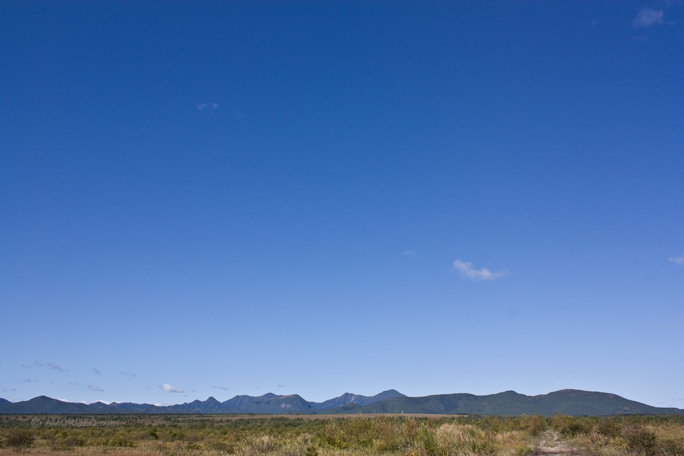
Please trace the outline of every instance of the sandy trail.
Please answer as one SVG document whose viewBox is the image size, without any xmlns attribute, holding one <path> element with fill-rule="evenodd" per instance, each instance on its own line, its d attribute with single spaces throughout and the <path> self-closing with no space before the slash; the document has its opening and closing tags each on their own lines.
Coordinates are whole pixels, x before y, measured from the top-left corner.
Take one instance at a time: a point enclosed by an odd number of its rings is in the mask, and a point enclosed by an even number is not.
<svg viewBox="0 0 684 456">
<path fill-rule="evenodd" d="M 537 447 L 534 452 L 534 455 L 539 456 L 552 456 L 556 455 L 571 456 L 583 456 L 583 454 L 576 448 L 570 446 L 562 440 L 556 432 L 550 431 L 546 431 L 541 438 Z"/>
</svg>

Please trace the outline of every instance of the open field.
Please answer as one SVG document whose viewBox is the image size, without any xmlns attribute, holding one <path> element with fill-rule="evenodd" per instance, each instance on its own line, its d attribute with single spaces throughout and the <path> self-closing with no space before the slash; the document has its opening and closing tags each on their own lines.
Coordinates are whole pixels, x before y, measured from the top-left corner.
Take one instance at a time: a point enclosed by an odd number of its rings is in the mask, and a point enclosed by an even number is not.
<svg viewBox="0 0 684 456">
<path fill-rule="evenodd" d="M 146 455 L 329 456 L 342 456 L 378 454 L 412 456 L 485 455 L 506 455 L 511 456 L 564 454 L 569 456 L 583 454 L 591 456 L 684 456 L 684 416 L 643 417 L 639 416 L 600 418 L 593 417 L 575 418 L 559 415 L 549 418 L 539 416 L 499 417 L 416 415 L 333 416 L 193 415 L 106 415 L 92 416 L 2 415 L 0 419 L 0 455 L 30 454 L 35 455 Z"/>
</svg>

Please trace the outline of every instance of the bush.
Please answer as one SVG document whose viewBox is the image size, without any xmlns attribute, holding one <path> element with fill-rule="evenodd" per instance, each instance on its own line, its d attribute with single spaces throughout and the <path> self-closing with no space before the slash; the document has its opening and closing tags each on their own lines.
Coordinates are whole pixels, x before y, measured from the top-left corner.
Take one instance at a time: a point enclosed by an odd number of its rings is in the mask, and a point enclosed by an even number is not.
<svg viewBox="0 0 684 456">
<path fill-rule="evenodd" d="M 598 424 L 598 432 L 602 435 L 609 438 L 613 438 L 617 437 L 621 435 L 622 426 L 614 420 L 610 420 L 606 419 L 607 420 L 601 420 Z"/>
<path fill-rule="evenodd" d="M 124 434 L 118 434 L 106 442 L 106 445 L 112 447 L 130 448 L 134 448 L 138 446 L 138 442 L 132 439 L 128 436 Z"/>
<path fill-rule="evenodd" d="M 635 424 L 627 426 L 623 429 L 623 437 L 627 443 L 628 448 L 649 456 L 656 454 L 657 446 L 657 441 L 656 434 L 640 425 Z"/>
<path fill-rule="evenodd" d="M 80 432 L 71 433 L 71 434 L 65 431 L 59 435 L 59 438 L 56 438 L 53 434 L 48 440 L 52 449 L 61 450 L 70 450 L 76 447 L 83 447 L 87 445 L 87 440 Z"/>
<path fill-rule="evenodd" d="M 521 425 L 522 429 L 528 431 L 531 435 L 536 436 L 540 435 L 546 428 L 546 420 L 540 415 L 535 415 L 533 416 L 523 416 Z"/>
<path fill-rule="evenodd" d="M 564 420 L 560 426 L 560 428 L 557 427 L 559 423 L 554 416 L 554 428 L 560 432 L 563 436 L 568 437 L 575 437 L 582 434 L 587 434 L 591 432 L 592 428 L 591 424 L 584 419 L 575 417 L 564 417 Z"/>
<path fill-rule="evenodd" d="M 26 429 L 12 429 L 9 434 L 6 438 L 6 444 L 11 447 L 18 448 L 27 448 L 32 446 L 35 440 L 35 436 L 32 430 Z"/>
</svg>

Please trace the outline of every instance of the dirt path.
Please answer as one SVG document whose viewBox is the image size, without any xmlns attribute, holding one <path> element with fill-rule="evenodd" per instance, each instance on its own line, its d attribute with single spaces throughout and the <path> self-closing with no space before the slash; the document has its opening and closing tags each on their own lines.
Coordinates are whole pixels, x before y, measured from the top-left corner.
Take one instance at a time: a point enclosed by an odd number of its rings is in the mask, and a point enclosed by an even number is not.
<svg viewBox="0 0 684 456">
<path fill-rule="evenodd" d="M 550 431 L 546 431 L 542 436 L 533 455 L 540 456 L 553 456 L 557 455 L 568 456 L 583 456 L 583 454 L 576 448 L 570 446 L 560 438 L 560 437 L 556 432 Z"/>
</svg>

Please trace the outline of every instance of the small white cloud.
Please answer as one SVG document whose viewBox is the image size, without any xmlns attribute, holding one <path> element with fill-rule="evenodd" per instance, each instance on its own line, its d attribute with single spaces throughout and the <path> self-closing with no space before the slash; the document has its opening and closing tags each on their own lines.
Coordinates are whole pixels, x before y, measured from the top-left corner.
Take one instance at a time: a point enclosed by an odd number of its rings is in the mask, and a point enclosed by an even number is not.
<svg viewBox="0 0 684 456">
<path fill-rule="evenodd" d="M 214 386 L 214 388 L 226 391 L 230 389 L 229 387 L 221 385 L 217 386 Z"/>
<path fill-rule="evenodd" d="M 167 392 L 174 393 L 182 393 L 186 392 L 184 390 L 180 388 L 176 388 L 168 384 L 164 384 L 160 386 L 161 389 Z"/>
<path fill-rule="evenodd" d="M 680 265 L 684 265 L 684 255 L 681 256 L 668 258 L 668 261 L 676 264 L 682 266 Z"/>
<path fill-rule="evenodd" d="M 89 389 L 92 391 L 99 392 L 104 392 L 104 390 L 99 387 L 95 385 L 89 385 L 88 388 Z"/>
<path fill-rule="evenodd" d="M 62 372 L 66 372 L 66 370 L 54 363 L 48 363 L 48 367 L 51 369 L 56 370 Z"/>
<path fill-rule="evenodd" d="M 406 250 L 408 251 L 404 251 L 404 255 L 407 256 L 415 256 L 417 255 L 416 251 L 412 250 Z"/>
<path fill-rule="evenodd" d="M 462 277 L 466 278 L 473 281 L 488 280 L 495 280 L 509 275 L 508 271 L 491 272 L 487 268 L 475 269 L 471 263 L 457 259 L 453 263 L 453 268 L 459 271 Z"/>
<path fill-rule="evenodd" d="M 120 376 L 121 375 L 129 377 L 136 377 L 136 374 L 132 372 L 128 371 L 122 371 L 124 372 L 120 372 Z"/>
<path fill-rule="evenodd" d="M 216 103 L 199 103 L 201 104 L 197 104 L 197 109 L 201 111 L 207 109 L 212 109 L 214 110 L 218 108 L 220 106 Z"/>
<path fill-rule="evenodd" d="M 663 24 L 664 22 L 664 14 L 662 10 L 657 10 L 646 7 L 644 7 L 637 15 L 632 22 L 632 26 L 635 28 L 643 28 Z"/>
</svg>

